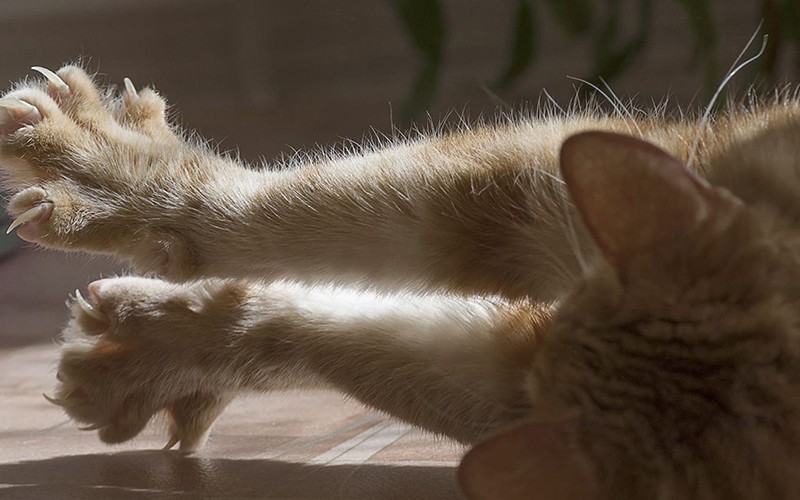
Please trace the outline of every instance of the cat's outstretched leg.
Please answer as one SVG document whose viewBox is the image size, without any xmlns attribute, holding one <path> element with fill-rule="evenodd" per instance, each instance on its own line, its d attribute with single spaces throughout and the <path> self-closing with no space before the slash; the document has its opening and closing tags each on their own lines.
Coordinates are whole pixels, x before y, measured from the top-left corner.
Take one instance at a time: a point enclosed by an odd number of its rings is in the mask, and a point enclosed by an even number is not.
<svg viewBox="0 0 800 500">
<path fill-rule="evenodd" d="M 366 283 L 369 287 L 431 289 L 554 300 L 578 271 L 584 237 L 571 216 L 572 210 L 555 172 L 559 128 L 523 129 L 495 133 L 465 132 L 462 136 L 422 139 L 310 162 L 300 168 L 275 171 L 253 171 L 197 142 L 184 140 L 164 120 L 164 101 L 152 90 L 137 91 L 127 79 L 122 93 L 102 91 L 82 69 L 68 66 L 55 73 L 39 68 L 48 80 L 39 84 L 25 83 L 0 99 L 0 176 L 15 195 L 8 207 L 20 237 L 53 248 L 112 254 L 130 261 L 139 272 L 155 272 L 175 281 L 203 277 L 292 279 L 309 282 Z M 550 140 L 530 140 L 540 134 L 556 135 Z"/>
<path fill-rule="evenodd" d="M 171 444 L 179 440 L 182 451 L 192 451 L 202 444 L 214 420 L 237 391 L 316 386 L 334 387 L 371 406 L 426 429 L 469 443 L 524 414 L 524 376 L 549 319 L 547 309 L 524 303 L 504 303 L 439 296 L 388 296 L 337 289 L 324 289 L 281 283 L 265 286 L 235 282 L 205 281 L 192 284 L 176 284 L 141 278 L 103 280 L 90 285 L 90 300 L 78 299 L 73 306 L 74 317 L 65 330 L 56 399 L 73 419 L 97 429 L 105 442 L 119 442 L 137 435 L 156 412 L 165 410 L 170 418 L 172 433 Z"/>
</svg>

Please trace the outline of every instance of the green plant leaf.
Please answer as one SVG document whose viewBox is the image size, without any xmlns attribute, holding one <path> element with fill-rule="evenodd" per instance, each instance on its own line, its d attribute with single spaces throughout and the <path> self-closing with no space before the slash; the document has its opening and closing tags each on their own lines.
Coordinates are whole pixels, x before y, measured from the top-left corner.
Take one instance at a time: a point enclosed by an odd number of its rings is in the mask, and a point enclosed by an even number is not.
<svg viewBox="0 0 800 500">
<path fill-rule="evenodd" d="M 429 61 L 440 61 L 442 57 L 444 41 L 446 37 L 446 29 L 441 8 L 437 0 L 391 0 L 395 7 L 412 42 L 424 58 Z"/>
<path fill-rule="evenodd" d="M 771 79 L 775 78 L 775 73 L 777 69 L 777 60 L 783 45 L 786 28 L 789 27 L 783 23 L 786 18 L 785 8 L 789 1 L 784 5 L 778 5 L 775 0 L 764 0 L 762 4 L 761 13 L 761 17 L 763 25 L 763 32 L 769 35 L 768 42 L 764 53 L 758 62 L 759 71 Z"/>
<path fill-rule="evenodd" d="M 598 84 L 602 81 L 610 81 L 626 71 L 648 42 L 652 21 L 652 0 L 640 0 L 639 7 L 636 33 L 628 39 L 623 41 L 619 41 L 619 0 L 607 0 L 608 10 L 607 17 L 595 36 L 595 57 L 594 66 L 589 81 Z"/>
<path fill-rule="evenodd" d="M 407 100 L 403 105 L 399 112 L 400 123 L 404 126 L 410 125 L 413 121 L 424 113 L 428 111 L 435 95 L 436 88 L 438 83 L 439 69 L 435 64 L 426 64 L 417 75 L 413 84 Z"/>
<path fill-rule="evenodd" d="M 705 82 L 706 92 L 709 96 L 715 91 L 720 79 L 717 39 L 717 29 L 712 8 L 709 0 L 677 0 L 678 4 L 682 6 L 686 14 L 693 40 L 695 55 L 700 58 L 705 69 Z"/>
<path fill-rule="evenodd" d="M 399 16 L 408 35 L 423 60 L 423 65 L 416 77 L 406 101 L 401 108 L 399 116 L 402 125 L 407 125 L 422 112 L 428 109 L 435 93 L 443 57 L 443 49 L 446 36 L 446 28 L 442 11 L 437 0 L 391 0 Z"/>
<path fill-rule="evenodd" d="M 514 26 L 514 31 L 511 56 L 505 70 L 502 75 L 498 80 L 495 87 L 499 89 L 507 88 L 529 68 L 534 62 L 536 55 L 536 41 L 534 29 L 534 20 L 532 10 L 527 0 L 517 0 L 517 8 Z"/>
<path fill-rule="evenodd" d="M 788 39 L 796 41 L 800 38 L 800 0 L 785 0 L 782 11 L 782 19 L 784 28 L 783 35 Z"/>
<path fill-rule="evenodd" d="M 592 21 L 593 13 L 591 0 L 547 0 L 548 3 L 556 19 L 565 30 L 571 35 L 579 35 L 588 32 L 592 25 Z"/>
</svg>

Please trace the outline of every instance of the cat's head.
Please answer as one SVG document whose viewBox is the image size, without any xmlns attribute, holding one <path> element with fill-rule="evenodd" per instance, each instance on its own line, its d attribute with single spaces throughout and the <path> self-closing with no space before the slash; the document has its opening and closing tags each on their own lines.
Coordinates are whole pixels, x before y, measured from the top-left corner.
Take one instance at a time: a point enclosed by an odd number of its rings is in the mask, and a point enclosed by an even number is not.
<svg viewBox="0 0 800 500">
<path fill-rule="evenodd" d="M 698 177 L 672 156 L 641 139 L 602 132 L 586 132 L 570 138 L 562 146 L 561 169 L 570 194 L 603 259 L 558 307 L 552 329 L 536 358 L 528 386 L 534 410 L 530 420 L 479 445 L 467 455 L 459 471 L 463 486 L 473 498 L 664 499 L 800 498 L 800 231 L 793 220 L 767 201 L 746 202 Z M 774 168 L 766 154 L 760 168 Z M 718 161 L 737 162 L 730 155 Z"/>
</svg>

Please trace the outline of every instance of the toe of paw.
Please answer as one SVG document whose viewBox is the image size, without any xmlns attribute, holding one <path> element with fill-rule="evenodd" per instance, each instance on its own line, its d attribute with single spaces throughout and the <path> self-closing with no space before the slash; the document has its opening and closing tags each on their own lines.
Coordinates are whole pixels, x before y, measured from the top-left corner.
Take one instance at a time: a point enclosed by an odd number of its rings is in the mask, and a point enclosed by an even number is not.
<svg viewBox="0 0 800 500">
<path fill-rule="evenodd" d="M 150 120 L 163 121 L 165 116 L 166 103 L 154 90 L 147 88 L 136 94 L 136 99 L 132 99 L 126 109 L 127 117 L 134 123 L 139 123 Z"/>
<path fill-rule="evenodd" d="M 107 332 L 111 324 L 111 319 L 105 306 L 101 303 L 97 294 L 92 292 L 92 285 L 90 285 L 89 299 L 84 298 L 79 289 L 75 289 L 75 297 L 71 307 L 73 316 L 80 327 L 87 335 L 99 335 Z"/>
<path fill-rule="evenodd" d="M 167 415 L 170 420 L 171 435 L 180 441 L 180 452 L 186 454 L 194 452 L 203 446 L 207 440 L 214 423 L 233 398 L 228 394 L 214 394 L 202 392 L 183 397 L 167 407 Z"/>
<path fill-rule="evenodd" d="M 108 416 L 102 410 L 90 397 L 86 390 L 82 387 L 78 387 L 68 382 L 64 382 L 57 386 L 53 397 L 43 394 L 47 401 L 57 406 L 61 407 L 68 416 L 76 421 L 86 424 L 92 424 L 97 422 L 106 420 Z"/>
<path fill-rule="evenodd" d="M 56 71 L 56 75 L 68 86 L 72 94 L 82 101 L 93 101 L 100 105 L 100 93 L 92 77 L 81 67 L 74 65 L 66 65 Z"/>
<path fill-rule="evenodd" d="M 6 231 L 7 234 L 16 229 L 19 235 L 25 239 L 33 237 L 39 233 L 40 226 L 44 224 L 51 218 L 54 206 L 53 202 L 49 199 L 46 191 L 40 187 L 30 187 L 20 192 L 11 199 L 7 208 L 8 213 L 13 217 L 13 221 Z"/>
<path fill-rule="evenodd" d="M 71 227 L 70 221 L 71 213 L 63 210 L 66 199 L 60 191 L 52 186 L 34 186 L 23 190 L 14 196 L 6 209 L 13 219 L 12 224 L 7 228 L 6 234 L 16 230 L 17 235 L 23 240 L 48 246 L 64 246 L 58 243 L 66 238 L 65 228 Z M 57 204 L 63 208 L 56 209 Z"/>
<path fill-rule="evenodd" d="M 17 95 L 8 95 L 0 99 L 0 135 L 9 135 L 24 126 L 36 124 L 42 120 L 42 114 L 39 108 L 27 101 L 32 99 L 23 100 Z M 37 91 L 30 91 L 25 94 L 35 93 Z"/>
<path fill-rule="evenodd" d="M 101 440 L 106 443 L 113 444 L 127 441 L 138 435 L 146 426 L 152 417 L 152 413 L 148 414 L 142 412 L 128 411 L 118 416 L 113 422 L 99 429 L 98 434 Z"/>
<path fill-rule="evenodd" d="M 7 211 L 16 218 L 18 218 L 26 212 L 42 203 L 49 201 L 48 199 L 47 192 L 42 187 L 34 186 L 23 190 L 16 194 L 10 201 L 7 207 Z"/>
<path fill-rule="evenodd" d="M 54 207 L 53 202 L 44 201 L 17 216 L 5 232 L 10 233 L 16 229 L 18 236 L 25 241 L 34 243 L 38 243 L 47 232 L 46 226 L 52 215 Z"/>
</svg>

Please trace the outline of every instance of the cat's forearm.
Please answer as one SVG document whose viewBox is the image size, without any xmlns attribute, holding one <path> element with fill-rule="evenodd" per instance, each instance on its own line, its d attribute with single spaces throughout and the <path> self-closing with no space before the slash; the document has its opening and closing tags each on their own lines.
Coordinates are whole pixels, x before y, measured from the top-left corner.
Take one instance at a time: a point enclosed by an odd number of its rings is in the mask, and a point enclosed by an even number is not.
<svg viewBox="0 0 800 500">
<path fill-rule="evenodd" d="M 277 284 L 266 288 L 250 287 L 247 292 L 247 310 L 236 322 L 248 325 L 229 341 L 236 362 L 231 364 L 237 372 L 229 379 L 238 381 L 242 388 L 268 390 L 280 386 L 308 385 L 317 382 L 336 388 L 373 407 L 428 430 L 465 442 L 471 442 L 520 416 L 524 374 L 549 320 L 547 309 L 526 304 L 501 304 L 439 296 L 384 296 L 338 289 L 319 289 L 295 285 Z"/>
<path fill-rule="evenodd" d="M 127 277 L 92 282 L 87 299 L 79 297 L 72 306 L 73 318 L 65 329 L 55 399 L 73 419 L 99 429 L 102 440 L 119 443 L 138 434 L 157 411 L 166 410 L 172 429 L 172 442 L 179 440 L 183 451 L 192 451 L 203 443 L 211 425 L 234 395 L 243 391 L 266 391 L 289 388 L 333 387 L 372 407 L 430 431 L 470 444 L 528 414 L 530 403 L 525 391 L 531 366 L 550 324 L 551 310 L 544 305 L 439 295 L 383 294 L 331 287 L 317 287 L 278 282 L 266 286 L 242 281 L 203 280 L 190 283 L 175 283 L 154 279 Z M 80 386 L 86 397 L 71 397 Z M 111 365 L 115 376 L 106 376 Z"/>
<path fill-rule="evenodd" d="M 558 123 L 479 129 L 449 136 L 422 138 L 343 157 L 323 159 L 293 170 L 262 172 L 250 170 L 181 135 L 165 121 L 165 103 L 150 89 L 139 94 L 125 87 L 125 111 L 110 107 L 88 75 L 78 68 L 65 67 L 58 87 L 70 91 L 56 100 L 41 86 L 25 86 L 5 98 L 16 117 L 0 131 L 0 178 L 15 194 L 8 206 L 20 238 L 46 247 L 115 255 L 132 263 L 140 273 L 155 272 L 177 282 L 207 276 L 268 279 L 289 278 L 309 282 L 336 282 L 388 289 L 440 289 L 467 294 L 496 294 L 554 299 L 564 292 L 566 279 L 576 276 L 583 242 L 557 171 L 557 145 L 570 128 Z"/>
<path fill-rule="evenodd" d="M 571 223 L 558 180 L 521 161 L 485 166 L 487 159 L 479 156 L 456 163 L 432 146 L 409 145 L 383 152 L 275 173 L 225 168 L 198 193 L 195 231 L 196 242 L 193 247 L 205 276 L 287 278 L 310 282 L 368 283 L 370 287 L 444 288 L 471 293 L 499 293 L 512 296 L 531 295 L 549 299 L 555 296 L 560 280 L 577 269 L 579 237 Z M 192 220 L 191 216 L 180 219 L 183 225 Z M 519 274 L 520 266 L 528 268 L 528 273 Z"/>
</svg>

